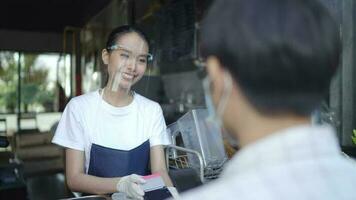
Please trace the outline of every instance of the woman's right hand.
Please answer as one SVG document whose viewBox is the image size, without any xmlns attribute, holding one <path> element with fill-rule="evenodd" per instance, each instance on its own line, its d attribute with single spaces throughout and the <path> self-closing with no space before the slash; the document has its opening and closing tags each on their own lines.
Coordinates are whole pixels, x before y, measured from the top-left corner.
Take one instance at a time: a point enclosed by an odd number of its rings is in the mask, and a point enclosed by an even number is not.
<svg viewBox="0 0 356 200">
<path fill-rule="evenodd" d="M 125 176 L 121 178 L 120 179 L 117 184 L 116 187 L 119 193 L 120 192 L 124 193 L 129 197 L 135 199 L 143 200 L 144 193 L 143 189 L 139 186 L 139 184 L 143 184 L 146 182 L 141 176 L 134 174 L 130 174 L 132 175 Z"/>
</svg>

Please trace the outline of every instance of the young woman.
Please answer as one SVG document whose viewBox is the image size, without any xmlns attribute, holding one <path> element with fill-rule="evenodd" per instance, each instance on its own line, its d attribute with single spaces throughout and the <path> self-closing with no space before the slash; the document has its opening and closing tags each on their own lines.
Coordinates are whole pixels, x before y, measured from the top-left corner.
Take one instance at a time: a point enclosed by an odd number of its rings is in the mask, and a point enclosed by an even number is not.
<svg viewBox="0 0 356 200">
<path fill-rule="evenodd" d="M 132 26 L 122 26 L 113 30 L 109 36 L 105 48 L 102 52 L 102 60 L 108 68 L 108 82 L 104 88 L 96 91 L 73 98 L 68 104 L 63 114 L 54 137 L 53 142 L 66 148 L 66 177 L 69 188 L 73 191 L 95 194 L 104 194 L 118 192 L 126 193 L 130 198 L 142 199 L 144 192 L 138 185 L 144 182 L 141 176 L 151 173 L 160 173 L 167 186 L 173 186 L 166 170 L 163 149 L 163 145 L 169 144 L 169 140 L 166 134 L 166 127 L 161 108 L 158 103 L 152 101 L 132 91 L 130 87 L 140 80 L 144 74 L 148 63 L 153 58 L 149 53 L 148 40 L 142 32 Z"/>
</svg>

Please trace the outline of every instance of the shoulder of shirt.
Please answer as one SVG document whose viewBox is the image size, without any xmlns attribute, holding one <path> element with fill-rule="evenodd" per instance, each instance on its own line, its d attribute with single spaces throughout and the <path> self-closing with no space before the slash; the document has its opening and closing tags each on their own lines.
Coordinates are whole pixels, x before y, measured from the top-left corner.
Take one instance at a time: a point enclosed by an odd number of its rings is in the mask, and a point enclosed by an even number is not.
<svg viewBox="0 0 356 200">
<path fill-rule="evenodd" d="M 71 107 L 80 108 L 78 109 L 84 108 L 88 108 L 88 106 L 95 104 L 97 100 L 98 94 L 97 95 L 98 90 L 97 90 L 84 94 L 80 95 L 72 98 L 68 104 Z"/>
<path fill-rule="evenodd" d="M 136 99 L 139 104 L 139 105 L 143 105 L 147 108 L 153 109 L 155 110 L 159 109 L 159 110 L 161 109 L 160 105 L 156 102 L 147 98 L 148 97 L 145 97 L 137 93 L 135 93 L 135 95 Z"/>
<path fill-rule="evenodd" d="M 231 199 L 231 197 L 240 197 L 237 199 L 244 200 L 249 200 L 254 199 L 255 195 L 251 195 L 250 192 L 257 191 L 265 191 L 270 189 L 269 185 L 261 184 L 260 181 L 260 176 L 257 171 L 248 175 L 233 175 L 226 177 L 221 177 L 207 184 L 203 185 L 203 187 L 198 187 L 183 193 L 180 199 L 183 200 L 189 200 L 202 199 L 206 200 L 227 199 Z M 272 199 L 267 196 L 260 199 L 268 200 Z"/>
<path fill-rule="evenodd" d="M 232 180 L 224 180 L 222 181 L 218 180 L 220 181 L 215 181 L 204 186 L 203 187 L 199 187 L 184 193 L 181 197 L 182 200 L 188 200 L 203 199 L 210 200 L 221 199 L 221 198 L 225 200 L 226 196 L 231 196 L 232 193 L 235 193 L 235 187 L 231 181 Z M 237 190 L 238 192 L 238 187 Z"/>
</svg>

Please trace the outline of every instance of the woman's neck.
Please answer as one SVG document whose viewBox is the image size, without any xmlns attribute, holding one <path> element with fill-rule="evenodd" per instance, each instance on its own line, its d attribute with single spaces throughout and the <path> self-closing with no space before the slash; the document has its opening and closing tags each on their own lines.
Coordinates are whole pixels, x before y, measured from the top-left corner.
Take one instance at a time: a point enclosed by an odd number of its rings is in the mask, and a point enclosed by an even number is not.
<svg viewBox="0 0 356 200">
<path fill-rule="evenodd" d="M 133 98 L 133 94 L 132 96 L 130 89 L 129 91 L 125 90 L 119 88 L 118 91 L 113 91 L 107 87 L 105 87 L 100 91 L 103 92 L 102 97 L 106 102 L 116 107 L 121 107 L 129 105 L 132 102 Z"/>
</svg>

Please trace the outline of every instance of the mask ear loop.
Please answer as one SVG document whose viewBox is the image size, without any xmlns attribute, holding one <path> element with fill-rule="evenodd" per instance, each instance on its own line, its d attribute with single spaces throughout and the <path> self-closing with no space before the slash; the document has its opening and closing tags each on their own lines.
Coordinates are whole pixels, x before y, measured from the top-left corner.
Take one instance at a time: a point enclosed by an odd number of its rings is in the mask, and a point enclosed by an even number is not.
<svg viewBox="0 0 356 200">
<path fill-rule="evenodd" d="M 218 119 L 222 120 L 223 119 L 223 115 L 227 105 L 230 95 L 231 95 L 233 83 L 231 75 L 228 73 L 227 72 L 224 81 L 224 87 L 223 92 L 220 103 L 218 105 L 217 111 L 217 115 Z M 237 147 L 238 146 L 238 142 L 237 138 L 228 132 L 224 127 L 225 126 L 222 126 L 220 127 L 223 135 L 224 135 L 225 139 L 229 145 L 233 148 Z"/>
<path fill-rule="evenodd" d="M 217 118 L 216 115 L 214 105 L 212 101 L 212 98 L 210 89 L 211 81 L 209 77 L 207 76 L 203 79 L 203 83 L 204 93 L 206 95 L 204 95 L 208 113 L 209 111 L 207 120 L 209 121 L 213 121 Z"/>
<path fill-rule="evenodd" d="M 228 73 L 224 73 L 226 74 L 224 79 L 224 83 L 223 94 L 222 94 L 220 102 L 218 103 L 217 110 L 217 118 L 218 116 L 221 120 L 222 119 L 225 109 L 232 91 L 232 79 L 230 74 Z"/>
</svg>

